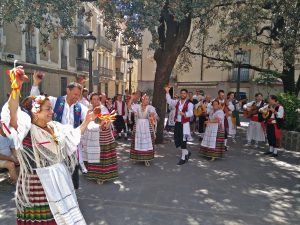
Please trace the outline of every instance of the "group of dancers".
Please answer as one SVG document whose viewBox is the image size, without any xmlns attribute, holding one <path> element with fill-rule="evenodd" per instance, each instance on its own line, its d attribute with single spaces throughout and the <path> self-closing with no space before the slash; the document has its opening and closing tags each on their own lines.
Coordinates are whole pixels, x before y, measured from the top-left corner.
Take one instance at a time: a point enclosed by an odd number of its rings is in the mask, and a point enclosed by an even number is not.
<svg viewBox="0 0 300 225">
<path fill-rule="evenodd" d="M 243 101 L 236 101 L 234 92 L 229 92 L 226 98 L 224 90 L 219 90 L 216 98 L 211 100 L 210 96 L 205 96 L 189 95 L 188 90 L 184 89 L 180 90 L 180 95 L 172 99 L 169 93 L 170 87 L 165 87 L 166 94 L 166 98 L 170 111 L 167 124 L 168 129 L 173 126 L 174 128 L 174 140 L 176 148 L 181 147 L 181 156 L 178 165 L 181 165 L 189 161 L 191 153 L 187 148 L 187 142 L 192 139 L 191 130 L 195 121 L 198 121 L 198 128 L 200 135 L 200 154 L 205 157 L 213 161 L 217 158 L 222 158 L 228 147 L 227 140 L 231 138 L 232 142 L 236 142 L 237 125 L 239 122 L 239 110 L 243 107 L 245 117 L 251 119 L 247 131 L 247 143 L 244 147 L 250 147 L 254 141 L 254 148 L 258 148 L 260 141 L 264 143 L 267 137 L 269 145 L 269 150 L 263 154 L 277 157 L 280 146 L 281 134 L 281 130 L 283 126 L 284 114 L 284 108 L 279 102 L 277 96 L 273 95 L 269 96 L 267 102 L 263 101 L 263 96 L 260 92 L 255 95 L 255 100 L 243 105 Z"/>
<path fill-rule="evenodd" d="M 86 224 L 78 205 L 75 191 L 79 186 L 79 168 L 84 173 L 86 178 L 101 183 L 118 178 L 118 167 L 115 136 L 120 139 L 123 133 L 127 139 L 127 130 L 131 129 L 131 138 L 130 159 L 142 162 L 148 167 L 154 158 L 155 152 L 154 146 L 156 125 L 159 119 L 154 107 L 150 105 L 150 97 L 146 94 L 142 96 L 136 93 L 128 97 L 118 96 L 114 102 L 103 94 L 92 93 L 88 96 L 80 83 L 73 82 L 68 85 L 66 95 L 57 97 L 41 95 L 38 87 L 44 78 L 38 72 L 34 72 L 31 94 L 20 102 L 20 93 L 24 82 L 28 79 L 22 67 L 16 67 L 8 72 L 11 82 L 12 91 L 8 101 L 2 108 L 0 133 L 1 137 L 11 140 L 16 150 L 13 154 L 15 165 L 19 165 L 19 173 L 18 178 L 14 177 L 16 185 L 17 224 Z M 181 89 L 179 99 L 172 99 L 169 93 L 170 87 L 165 87 L 167 103 L 174 109 L 174 140 L 176 148 L 181 148 L 181 154 L 178 165 L 186 164 L 191 156 L 191 152 L 187 148 L 187 143 L 191 138 L 191 124 L 196 121 L 192 118 L 196 115 L 201 117 L 199 130 L 203 133 L 200 148 L 200 154 L 213 160 L 223 157 L 226 150 L 228 135 L 235 141 L 236 127 L 236 119 L 234 112 L 239 105 L 234 99 L 234 93 L 229 93 L 226 100 L 224 91 L 220 90 L 217 97 L 211 101 L 208 97 L 200 99 L 197 103 L 192 101 L 186 89 Z M 270 148 L 266 154 L 278 155 L 279 138 L 283 116 L 283 107 L 279 105 L 276 96 L 270 96 L 268 105 L 261 102 L 262 94 L 257 94 L 255 102 L 250 102 L 244 106 L 251 120 L 247 134 L 248 146 L 254 139 L 256 147 L 259 141 L 264 141 L 265 132 L 264 121 L 266 121 L 266 130 Z"/>
</svg>

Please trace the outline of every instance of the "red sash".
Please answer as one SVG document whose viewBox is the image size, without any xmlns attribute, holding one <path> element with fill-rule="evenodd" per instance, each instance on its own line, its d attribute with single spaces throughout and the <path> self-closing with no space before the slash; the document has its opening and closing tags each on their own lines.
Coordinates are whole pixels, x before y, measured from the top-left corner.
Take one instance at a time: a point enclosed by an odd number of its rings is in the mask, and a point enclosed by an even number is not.
<svg viewBox="0 0 300 225">
<path fill-rule="evenodd" d="M 265 125 L 263 121 L 261 123 L 259 120 L 258 115 L 254 115 L 251 117 L 251 121 L 258 122 L 260 123 L 263 130 L 265 130 Z"/>
<path fill-rule="evenodd" d="M 275 120 L 273 119 L 269 119 L 268 122 L 268 124 L 270 124 L 274 125 L 275 135 L 276 139 L 280 140 L 282 134 L 282 130 L 278 128 L 277 124 L 275 124 L 271 122 Z"/>
</svg>

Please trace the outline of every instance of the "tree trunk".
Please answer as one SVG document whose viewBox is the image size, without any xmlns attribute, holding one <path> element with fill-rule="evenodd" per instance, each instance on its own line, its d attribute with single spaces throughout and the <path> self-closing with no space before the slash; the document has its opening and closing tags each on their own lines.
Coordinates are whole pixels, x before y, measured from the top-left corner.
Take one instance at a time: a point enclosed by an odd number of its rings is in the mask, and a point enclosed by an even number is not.
<svg viewBox="0 0 300 225">
<path fill-rule="evenodd" d="M 175 21 L 173 17 L 169 12 L 165 11 L 166 12 L 162 12 L 161 22 L 161 26 L 158 31 L 160 36 L 160 48 L 155 51 L 154 58 L 157 65 L 156 69 L 154 87 L 153 102 L 153 106 L 155 107 L 160 119 L 158 123 L 156 139 L 156 143 L 163 143 L 163 137 L 164 123 L 166 111 L 166 95 L 164 90 L 164 86 L 168 84 L 171 73 L 178 57 L 182 49 L 185 44 L 190 32 L 191 22 L 191 16 L 186 17 L 185 19 L 180 22 Z"/>
<path fill-rule="evenodd" d="M 285 93 L 296 94 L 295 75 L 295 66 L 294 68 L 295 57 L 292 53 L 294 52 L 290 50 L 292 47 L 293 46 L 289 46 L 288 48 L 283 47 L 283 70 L 281 78 L 282 79 L 284 91 Z"/>
</svg>

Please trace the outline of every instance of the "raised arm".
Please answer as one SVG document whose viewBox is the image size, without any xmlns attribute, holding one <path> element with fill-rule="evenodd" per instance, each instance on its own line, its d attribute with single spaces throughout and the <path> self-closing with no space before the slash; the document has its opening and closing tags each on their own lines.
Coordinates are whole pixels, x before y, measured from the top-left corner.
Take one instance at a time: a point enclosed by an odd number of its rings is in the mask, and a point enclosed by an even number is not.
<svg viewBox="0 0 300 225">
<path fill-rule="evenodd" d="M 178 100 L 173 100 L 171 97 L 169 93 L 170 87 L 165 87 L 166 94 L 166 98 L 167 102 L 170 106 L 176 106 Z"/>
</svg>

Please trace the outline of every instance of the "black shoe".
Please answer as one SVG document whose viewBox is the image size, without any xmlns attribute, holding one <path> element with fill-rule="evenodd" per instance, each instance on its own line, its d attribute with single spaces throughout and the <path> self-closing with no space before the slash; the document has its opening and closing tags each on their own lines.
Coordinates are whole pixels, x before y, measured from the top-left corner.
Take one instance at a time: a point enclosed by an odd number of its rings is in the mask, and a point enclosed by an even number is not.
<svg viewBox="0 0 300 225">
<path fill-rule="evenodd" d="M 278 153 L 274 154 L 274 153 L 270 156 L 273 157 L 278 157 Z"/>
<path fill-rule="evenodd" d="M 128 140 L 128 139 L 127 135 L 125 138 L 124 136 L 124 140 Z"/>
<path fill-rule="evenodd" d="M 199 137 L 199 141 L 202 141 L 203 139 L 203 137 Z"/>
<path fill-rule="evenodd" d="M 177 164 L 177 165 L 181 165 L 185 164 L 186 160 L 184 160 L 180 159 L 180 160 Z"/>
<path fill-rule="evenodd" d="M 228 151 L 228 146 L 225 146 L 225 151 Z"/>
<path fill-rule="evenodd" d="M 185 156 L 185 160 L 187 163 L 191 155 L 191 152 L 189 150 L 188 155 Z"/>
<path fill-rule="evenodd" d="M 264 155 L 269 155 L 274 153 L 269 151 L 267 152 L 265 152 Z"/>
</svg>

